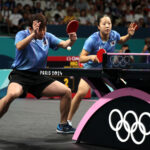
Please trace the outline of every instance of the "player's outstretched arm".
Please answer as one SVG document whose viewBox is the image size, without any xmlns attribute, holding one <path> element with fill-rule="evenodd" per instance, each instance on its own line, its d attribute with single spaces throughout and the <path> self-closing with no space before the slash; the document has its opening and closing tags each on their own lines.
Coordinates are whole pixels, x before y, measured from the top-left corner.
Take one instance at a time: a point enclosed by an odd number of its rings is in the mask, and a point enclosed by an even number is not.
<svg viewBox="0 0 150 150">
<path fill-rule="evenodd" d="M 74 32 L 69 34 L 69 39 L 65 41 L 61 41 L 58 46 L 63 48 L 67 48 L 68 46 L 72 46 L 74 44 L 77 39 L 77 34 Z"/>
<path fill-rule="evenodd" d="M 136 26 L 135 23 L 131 23 L 128 28 L 128 34 L 124 36 L 121 36 L 119 42 L 117 42 L 121 44 L 124 43 L 131 38 L 134 34 L 137 28 L 137 24 Z"/>
</svg>

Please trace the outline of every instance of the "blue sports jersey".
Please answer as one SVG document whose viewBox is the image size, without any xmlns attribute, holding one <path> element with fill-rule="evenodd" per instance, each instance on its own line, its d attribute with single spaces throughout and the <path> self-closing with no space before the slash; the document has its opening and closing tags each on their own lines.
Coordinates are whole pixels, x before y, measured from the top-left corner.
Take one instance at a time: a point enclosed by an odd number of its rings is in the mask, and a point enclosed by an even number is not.
<svg viewBox="0 0 150 150">
<path fill-rule="evenodd" d="M 116 43 L 120 40 L 120 34 L 117 32 L 113 30 L 112 29 L 109 36 L 109 40 L 107 41 L 102 41 L 101 36 L 100 38 L 100 33 L 99 31 L 92 34 L 85 42 L 83 48 L 85 50 L 90 53 L 88 54 L 90 55 L 96 55 L 98 50 L 100 49 L 104 49 L 108 52 L 114 52 L 115 50 Z M 92 61 L 90 61 L 84 64 L 85 69 L 86 68 L 93 68 L 91 67 L 97 68 L 98 66 L 98 68 L 102 66 L 102 64 L 100 63 L 96 63 Z"/>
<path fill-rule="evenodd" d="M 19 70 L 27 70 L 35 72 L 38 71 L 39 68 L 45 68 L 47 64 L 47 60 L 48 52 L 49 48 L 51 48 L 55 50 L 58 49 L 58 45 L 61 41 L 61 39 L 57 38 L 57 37 L 50 33 L 46 32 L 44 38 L 41 40 L 37 39 L 33 39 L 24 49 L 20 50 L 19 51 L 16 47 L 16 54 L 15 59 L 12 65 L 12 68 L 15 68 Z M 28 36 L 30 35 L 29 30 L 22 30 L 24 31 L 20 31 L 16 34 L 15 41 L 15 45 L 20 41 L 24 39 Z"/>
</svg>

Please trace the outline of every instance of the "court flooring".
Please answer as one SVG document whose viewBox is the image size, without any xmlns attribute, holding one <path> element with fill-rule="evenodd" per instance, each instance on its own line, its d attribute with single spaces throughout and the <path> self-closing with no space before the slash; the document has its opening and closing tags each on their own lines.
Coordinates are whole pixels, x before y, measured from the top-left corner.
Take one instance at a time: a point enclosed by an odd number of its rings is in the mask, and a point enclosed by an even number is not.
<svg viewBox="0 0 150 150">
<path fill-rule="evenodd" d="M 21 99 L 16 99 L 11 105 L 9 110 L 5 115 L 4 117 L 0 119 L 0 150 L 85 150 L 89 149 L 94 150 L 114 150 L 110 148 L 93 146 L 94 145 L 78 144 L 74 142 L 76 141 L 72 141 L 72 135 L 61 135 L 56 133 L 56 127 L 60 117 L 59 110 L 59 100 L 47 100 Z M 76 127 L 86 111 L 90 108 L 94 101 L 82 101 L 82 102 L 78 111 L 75 115 L 73 119 L 73 126 Z"/>
</svg>

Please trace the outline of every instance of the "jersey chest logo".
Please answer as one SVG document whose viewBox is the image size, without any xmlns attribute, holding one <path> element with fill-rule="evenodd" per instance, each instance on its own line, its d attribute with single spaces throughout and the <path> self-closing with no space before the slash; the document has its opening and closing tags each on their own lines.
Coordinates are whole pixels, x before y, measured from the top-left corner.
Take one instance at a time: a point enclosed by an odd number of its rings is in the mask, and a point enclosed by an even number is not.
<svg viewBox="0 0 150 150">
<path fill-rule="evenodd" d="M 112 47 L 116 44 L 116 41 L 111 41 L 110 44 Z"/>
<path fill-rule="evenodd" d="M 43 41 L 43 46 L 47 46 L 48 45 L 48 41 L 45 37 Z"/>
<path fill-rule="evenodd" d="M 36 42 L 34 38 L 32 41 L 34 44 Z"/>
</svg>

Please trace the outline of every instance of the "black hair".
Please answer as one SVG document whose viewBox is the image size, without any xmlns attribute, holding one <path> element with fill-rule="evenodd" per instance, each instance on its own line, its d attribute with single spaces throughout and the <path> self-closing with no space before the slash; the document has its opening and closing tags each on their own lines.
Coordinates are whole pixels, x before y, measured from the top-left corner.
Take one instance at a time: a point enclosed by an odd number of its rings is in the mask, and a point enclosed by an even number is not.
<svg viewBox="0 0 150 150">
<path fill-rule="evenodd" d="M 123 44 L 122 47 L 129 47 L 128 44 Z"/>
<path fill-rule="evenodd" d="M 124 52 L 125 53 L 130 53 L 131 52 L 129 48 L 129 46 L 128 44 L 124 44 L 123 43 L 122 48 L 124 47 L 128 47 Z"/>
<path fill-rule="evenodd" d="M 111 20 L 111 17 L 105 14 L 103 15 L 101 15 L 97 17 L 97 24 L 99 25 L 102 18 L 105 17 L 109 17 Z"/>
<path fill-rule="evenodd" d="M 125 52 L 126 53 L 130 53 L 131 52 L 130 49 L 126 49 Z"/>
<path fill-rule="evenodd" d="M 28 23 L 29 27 L 33 28 L 32 27 L 33 21 L 38 20 L 36 21 L 41 22 L 40 27 L 40 29 L 42 29 L 46 27 L 47 23 L 46 17 L 41 13 L 38 13 L 36 14 L 31 15 L 30 19 L 29 17 L 29 25 Z"/>
</svg>

